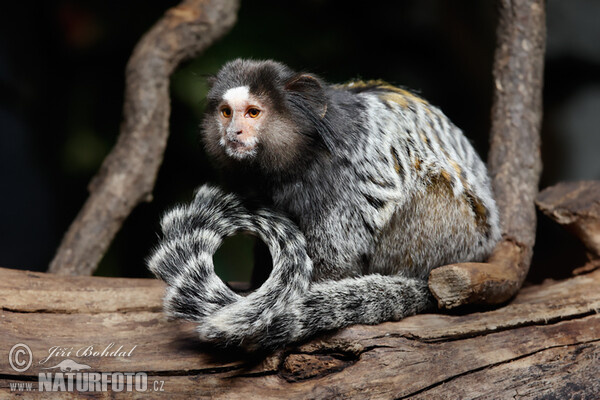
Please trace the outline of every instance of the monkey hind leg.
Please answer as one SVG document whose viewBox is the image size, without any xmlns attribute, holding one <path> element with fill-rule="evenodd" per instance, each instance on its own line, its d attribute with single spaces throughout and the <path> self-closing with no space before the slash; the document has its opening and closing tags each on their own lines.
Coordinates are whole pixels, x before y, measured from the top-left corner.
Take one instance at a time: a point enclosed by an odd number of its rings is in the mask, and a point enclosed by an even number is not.
<svg viewBox="0 0 600 400">
<path fill-rule="evenodd" d="M 432 269 L 450 263 L 483 261 L 492 250 L 499 237 L 496 228 L 489 219 L 489 213 L 479 198 L 467 192 L 459 195 L 455 195 L 449 182 L 441 176 L 433 176 L 424 190 L 418 192 L 396 211 L 385 228 L 381 231 L 373 248 L 373 252 L 368 271 L 388 275 L 399 274 L 426 279 Z"/>
</svg>

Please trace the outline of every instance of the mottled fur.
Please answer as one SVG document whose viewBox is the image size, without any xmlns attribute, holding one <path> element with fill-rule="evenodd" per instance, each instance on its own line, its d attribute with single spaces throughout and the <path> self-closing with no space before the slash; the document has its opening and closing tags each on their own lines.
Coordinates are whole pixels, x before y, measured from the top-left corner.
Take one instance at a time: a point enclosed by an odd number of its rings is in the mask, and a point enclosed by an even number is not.
<svg viewBox="0 0 600 400">
<path fill-rule="evenodd" d="M 237 60 L 225 65 L 212 82 L 204 128 L 204 140 L 207 150 L 230 176 L 243 177 L 236 189 L 244 198 L 204 186 L 198 191 L 192 204 L 167 212 L 162 222 L 164 237 L 148 263 L 151 270 L 169 285 L 164 304 L 168 315 L 197 321 L 201 339 L 218 344 L 239 346 L 252 350 L 278 347 L 323 331 L 358 323 L 372 324 L 399 319 L 423 310 L 432 304 L 426 281 L 431 269 L 448 263 L 484 260 L 500 237 L 498 215 L 485 166 L 463 134 L 437 108 L 409 92 L 379 81 L 329 85 L 313 75 L 299 74 L 276 62 Z M 263 286 L 245 298 L 228 289 L 213 272 L 212 256 L 224 237 L 239 231 L 255 232 L 268 245 L 273 261 L 273 271 Z M 257 155 L 242 161 L 226 155 L 216 112 L 224 93 L 231 88 L 245 87 L 272 110 L 265 128 L 258 133 Z M 241 204 L 254 192 L 259 194 L 265 208 L 250 211 Z"/>
</svg>

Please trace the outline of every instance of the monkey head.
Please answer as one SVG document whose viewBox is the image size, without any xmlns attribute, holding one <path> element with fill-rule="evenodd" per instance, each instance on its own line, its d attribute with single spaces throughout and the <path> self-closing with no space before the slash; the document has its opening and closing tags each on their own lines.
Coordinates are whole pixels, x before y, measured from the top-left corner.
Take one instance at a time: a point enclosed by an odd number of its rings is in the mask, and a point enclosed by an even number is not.
<svg viewBox="0 0 600 400">
<path fill-rule="evenodd" d="M 264 172 L 280 172 L 298 166 L 309 157 L 311 152 L 324 147 L 313 144 L 323 144 L 323 118 L 327 110 L 327 100 L 326 91 L 320 79 L 312 75 L 297 73 L 282 64 L 272 61 L 235 60 L 226 64 L 209 82 L 211 87 L 207 96 L 207 109 L 203 124 L 203 140 L 208 153 L 219 162 L 226 164 L 240 163 L 259 167 Z"/>
</svg>

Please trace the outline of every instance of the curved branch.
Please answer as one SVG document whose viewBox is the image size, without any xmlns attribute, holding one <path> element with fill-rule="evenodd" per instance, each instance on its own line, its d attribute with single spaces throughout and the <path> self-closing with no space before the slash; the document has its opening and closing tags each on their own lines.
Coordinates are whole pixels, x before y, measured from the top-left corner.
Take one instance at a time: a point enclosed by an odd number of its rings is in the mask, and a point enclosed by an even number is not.
<svg viewBox="0 0 600 400">
<path fill-rule="evenodd" d="M 198 55 L 229 30 L 235 23 L 239 0 L 185 0 L 177 6 L 170 9 L 137 44 L 126 68 L 126 86 L 124 108 L 124 120 L 117 143 L 90 184 L 90 196 L 66 233 L 48 271 L 63 275 L 91 275 L 96 268 L 122 223 L 136 205 L 143 201 L 149 201 L 158 170 L 161 164 L 167 140 L 170 110 L 169 89 L 169 77 L 180 62 Z"/>
<path fill-rule="evenodd" d="M 544 57 L 546 32 L 545 23 L 545 0 L 500 0 L 499 24 L 497 30 L 497 43 L 493 71 L 495 89 L 492 111 L 492 123 L 488 163 L 493 186 L 502 221 L 503 238 L 492 254 L 488 263 L 468 263 L 445 266 L 432 271 L 429 284 L 441 307 L 451 308 L 466 303 L 498 304 L 512 298 L 522 285 L 528 271 L 535 239 L 536 215 L 534 201 L 538 191 L 538 184 L 541 171 L 540 135 Z"/>
</svg>

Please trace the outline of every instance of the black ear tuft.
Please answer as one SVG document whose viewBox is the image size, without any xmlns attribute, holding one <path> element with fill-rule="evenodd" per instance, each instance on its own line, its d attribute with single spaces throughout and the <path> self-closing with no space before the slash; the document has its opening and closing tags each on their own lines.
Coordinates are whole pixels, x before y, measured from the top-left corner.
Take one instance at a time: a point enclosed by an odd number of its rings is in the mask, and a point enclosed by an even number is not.
<svg viewBox="0 0 600 400">
<path fill-rule="evenodd" d="M 287 81 L 284 86 L 285 89 L 291 97 L 301 99 L 302 104 L 301 108 L 312 113 L 320 119 L 324 116 L 327 109 L 327 100 L 324 86 L 319 78 L 309 74 L 302 73 L 294 76 Z"/>
<path fill-rule="evenodd" d="M 304 131 L 311 135 L 316 135 L 328 151 L 333 152 L 335 144 L 333 141 L 334 133 L 330 123 L 330 118 L 325 118 L 328 111 L 328 95 L 325 83 L 313 75 L 300 73 L 288 79 L 284 86 L 288 101 L 294 111 L 298 121 L 305 125 Z"/>
<path fill-rule="evenodd" d="M 302 93 L 315 92 L 323 92 L 323 87 L 319 79 L 311 75 L 307 74 L 298 74 L 293 77 L 286 82 L 285 87 L 286 90 L 291 91 Z"/>
</svg>

